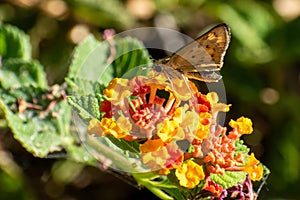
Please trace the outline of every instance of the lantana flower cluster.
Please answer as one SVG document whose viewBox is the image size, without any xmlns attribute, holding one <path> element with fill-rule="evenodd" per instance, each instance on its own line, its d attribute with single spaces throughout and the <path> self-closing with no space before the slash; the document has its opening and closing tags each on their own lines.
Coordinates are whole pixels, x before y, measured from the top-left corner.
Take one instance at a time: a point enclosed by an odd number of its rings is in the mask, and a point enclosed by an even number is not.
<svg viewBox="0 0 300 200">
<path fill-rule="evenodd" d="M 176 177 L 175 185 L 188 189 L 199 188 L 203 194 L 208 194 L 212 197 L 218 199 L 235 198 L 234 195 L 244 196 L 244 199 L 255 199 L 255 195 L 250 192 L 251 181 L 258 181 L 262 179 L 264 167 L 255 157 L 253 153 L 249 155 L 248 150 L 242 143 L 241 136 L 253 132 L 251 119 L 242 116 L 236 120 L 230 120 L 228 129 L 217 124 L 216 119 L 218 112 L 228 112 L 230 106 L 219 102 L 218 94 L 211 92 L 203 95 L 192 82 L 186 79 L 169 79 L 162 73 L 154 76 L 136 76 L 130 79 L 120 78 L 114 78 L 103 91 L 104 99 L 100 104 L 100 111 L 103 115 L 102 119 L 92 119 L 89 124 L 88 131 L 92 135 L 100 137 L 108 136 L 130 142 L 139 142 L 139 155 L 144 166 L 162 176 L 172 176 Z M 246 174 L 243 181 L 233 186 L 228 187 L 216 180 L 215 175 L 223 176 L 228 172 L 242 172 Z"/>
</svg>

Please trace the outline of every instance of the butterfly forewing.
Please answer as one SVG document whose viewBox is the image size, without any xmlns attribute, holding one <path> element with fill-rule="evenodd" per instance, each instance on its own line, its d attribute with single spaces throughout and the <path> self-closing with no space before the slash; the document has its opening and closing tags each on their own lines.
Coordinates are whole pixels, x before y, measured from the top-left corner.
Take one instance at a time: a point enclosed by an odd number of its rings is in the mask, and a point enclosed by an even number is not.
<svg viewBox="0 0 300 200">
<path fill-rule="evenodd" d="M 220 24 L 210 30 L 196 39 L 196 40 L 180 49 L 174 54 L 170 57 L 160 62 L 181 72 L 189 78 L 209 82 L 214 82 L 218 81 L 222 77 L 215 73 L 213 74 L 206 74 L 203 72 L 212 71 L 216 71 L 220 70 L 223 64 L 223 59 L 229 44 L 230 38 L 230 32 L 229 27 L 225 24 Z"/>
</svg>

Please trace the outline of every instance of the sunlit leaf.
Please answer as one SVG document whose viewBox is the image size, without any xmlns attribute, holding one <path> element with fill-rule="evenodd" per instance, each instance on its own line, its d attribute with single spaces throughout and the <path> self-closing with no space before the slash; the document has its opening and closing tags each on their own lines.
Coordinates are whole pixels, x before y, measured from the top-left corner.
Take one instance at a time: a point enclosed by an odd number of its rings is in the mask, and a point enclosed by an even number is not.
<svg viewBox="0 0 300 200">
<path fill-rule="evenodd" d="M 3 64 L 0 71 L 0 82 L 2 86 L 4 89 L 13 88 L 19 88 L 31 86 L 37 88 L 37 87 L 45 89 L 49 86 L 48 85 L 45 72 L 44 72 L 43 68 L 38 62 L 34 61 L 25 61 L 21 59 L 10 59 L 8 60 L 3 62 Z"/>
<path fill-rule="evenodd" d="M 80 78 L 66 78 L 66 82 L 67 82 L 69 86 L 68 91 L 71 94 L 76 94 L 77 96 L 84 95 L 93 95 L 97 93 L 99 93 L 100 94 L 104 88 L 104 85 L 99 82 L 97 82 Z"/>
<path fill-rule="evenodd" d="M 92 36 L 89 36 L 80 44 L 76 47 L 74 53 L 71 64 L 69 68 L 68 78 L 78 78 L 93 81 L 98 81 L 103 82 L 103 80 L 99 80 L 104 77 L 102 75 L 105 71 L 107 67 L 107 59 L 109 55 L 109 45 L 105 42 L 101 42 L 97 40 Z M 104 75 L 109 77 L 104 79 L 112 79 L 112 73 L 107 73 Z"/>
<path fill-rule="evenodd" d="M 151 63 L 150 57 L 147 51 L 141 42 L 133 38 L 128 37 L 124 38 L 123 38 L 116 41 L 116 55 L 112 65 L 115 70 L 115 75 L 116 77 L 120 77 L 126 73 L 124 72 L 126 72 L 135 67 L 141 66 L 142 65 L 146 65 Z"/>
<path fill-rule="evenodd" d="M 8 125 L 11 129 L 14 134 L 14 137 L 30 152 L 34 155 L 40 157 L 45 157 L 48 153 L 62 150 L 62 148 L 66 142 L 70 139 L 68 134 L 70 121 L 71 111 L 69 106 L 65 102 L 61 102 L 56 105 L 53 109 L 53 111 L 58 113 L 58 116 L 44 119 L 40 119 L 33 111 L 27 111 L 24 113 L 13 113 L 1 98 L 0 103 L 0 108 L 4 111 Z"/>
<path fill-rule="evenodd" d="M 115 145 L 123 150 L 128 151 L 134 153 L 138 153 L 136 154 L 140 153 L 139 147 L 140 145 L 138 142 L 134 141 L 128 141 L 121 139 L 119 139 L 109 136 L 106 137 Z"/>
<path fill-rule="evenodd" d="M 96 97 L 92 95 L 88 95 L 84 96 L 72 96 L 68 97 L 68 101 L 69 103 L 80 117 L 87 123 L 92 119 L 95 118 L 100 120 L 100 115 L 101 117 L 100 110 L 100 103 Z"/>
<path fill-rule="evenodd" d="M 247 173 L 239 171 L 240 172 L 233 172 L 227 171 L 223 174 L 225 175 L 215 174 L 210 174 L 210 178 L 216 183 L 220 184 L 221 185 L 226 189 L 232 187 L 232 186 L 236 186 L 238 183 L 242 183 L 246 178 Z"/>
<path fill-rule="evenodd" d="M 23 31 L 13 26 L 9 25 L 5 25 L 0 23 L 0 55 L 3 60 L 5 60 L 11 58 L 20 58 L 24 60 L 30 60 L 31 58 L 31 47 L 30 43 L 29 38 Z"/>
</svg>

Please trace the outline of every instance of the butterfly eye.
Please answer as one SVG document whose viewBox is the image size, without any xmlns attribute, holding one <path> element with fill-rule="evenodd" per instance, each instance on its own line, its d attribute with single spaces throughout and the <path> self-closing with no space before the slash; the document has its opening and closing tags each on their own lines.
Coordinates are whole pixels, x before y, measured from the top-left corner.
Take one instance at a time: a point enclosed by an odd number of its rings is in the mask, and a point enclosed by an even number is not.
<svg viewBox="0 0 300 200">
<path fill-rule="evenodd" d="M 154 67 L 154 70 L 157 72 L 161 72 L 162 70 L 161 66 L 157 65 Z"/>
</svg>

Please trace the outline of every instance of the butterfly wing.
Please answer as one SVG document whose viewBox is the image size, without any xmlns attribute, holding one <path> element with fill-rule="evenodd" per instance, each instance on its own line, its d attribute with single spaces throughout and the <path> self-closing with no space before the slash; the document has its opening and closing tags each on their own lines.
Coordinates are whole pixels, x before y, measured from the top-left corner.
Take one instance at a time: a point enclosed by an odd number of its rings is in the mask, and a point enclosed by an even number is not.
<svg viewBox="0 0 300 200">
<path fill-rule="evenodd" d="M 174 54 L 170 57 L 165 60 L 164 63 L 165 64 L 184 73 L 188 78 L 193 78 L 198 80 L 210 82 L 214 82 L 220 79 L 220 76 L 214 72 L 209 74 L 204 72 L 211 71 L 216 71 L 220 70 L 223 64 L 223 60 L 230 41 L 230 32 L 229 27 L 225 24 L 221 24 L 216 26 L 207 32 L 196 39 L 196 40 L 180 49 Z"/>
</svg>

